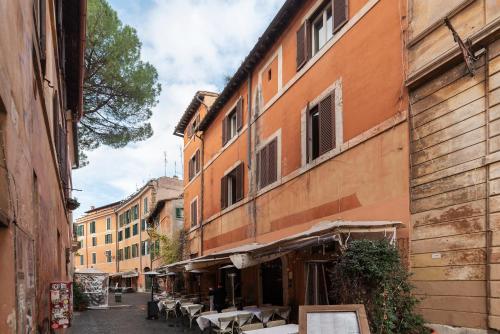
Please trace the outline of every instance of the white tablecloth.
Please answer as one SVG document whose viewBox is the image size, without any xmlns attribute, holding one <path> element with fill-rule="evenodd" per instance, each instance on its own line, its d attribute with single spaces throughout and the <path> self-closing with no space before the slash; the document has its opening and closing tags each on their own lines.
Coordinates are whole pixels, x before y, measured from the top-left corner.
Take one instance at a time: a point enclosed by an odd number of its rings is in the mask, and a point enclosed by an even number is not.
<svg viewBox="0 0 500 334">
<path fill-rule="evenodd" d="M 248 311 L 230 311 L 232 312 L 227 312 L 212 314 L 204 315 L 200 315 L 196 320 L 199 326 L 202 331 L 210 327 L 210 323 L 211 323 L 217 327 L 219 327 L 219 318 L 230 317 L 236 317 L 237 315 L 244 314 L 252 314 L 252 312 Z"/>
<path fill-rule="evenodd" d="M 288 324 L 286 325 L 279 326 L 268 328 L 266 328 L 248 331 L 244 331 L 243 334 L 298 334 L 299 332 L 299 326 L 295 324 Z"/>
<path fill-rule="evenodd" d="M 247 311 L 253 313 L 261 322 L 266 323 L 268 322 L 275 311 L 278 307 L 272 306 L 265 306 L 261 307 L 248 307 L 244 308 L 244 311 Z M 270 312 L 265 312 L 263 313 L 267 314 L 265 319 L 263 319 L 262 311 L 268 311 Z"/>
</svg>

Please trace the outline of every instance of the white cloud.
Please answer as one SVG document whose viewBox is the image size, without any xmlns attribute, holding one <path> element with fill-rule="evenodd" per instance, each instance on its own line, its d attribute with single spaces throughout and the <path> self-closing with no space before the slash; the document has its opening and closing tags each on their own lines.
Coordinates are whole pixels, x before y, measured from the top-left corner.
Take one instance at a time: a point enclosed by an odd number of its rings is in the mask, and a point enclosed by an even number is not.
<svg viewBox="0 0 500 334">
<path fill-rule="evenodd" d="M 175 163 L 178 176 L 182 174 L 181 151 L 182 139 L 172 135 L 173 130 L 188 104 L 197 90 L 220 91 L 225 75 L 232 75 L 285 0 L 242 0 L 238 1 L 216 0 L 172 0 L 168 1 L 152 0 L 111 0 L 111 5 L 117 10 L 122 21 L 135 27 L 143 44 L 142 55 L 144 60 L 150 62 L 157 68 L 162 88 L 159 104 L 155 107 L 151 121 L 155 135 L 146 141 L 132 144 L 119 150 L 103 147 L 88 153 L 90 165 L 74 172 L 74 187 L 83 190 L 75 193 L 82 205 L 74 214 L 78 217 L 92 205 L 99 206 L 124 198 L 141 186 L 149 179 L 164 174 L 164 152 L 167 152 L 167 175 L 173 176 Z"/>
</svg>

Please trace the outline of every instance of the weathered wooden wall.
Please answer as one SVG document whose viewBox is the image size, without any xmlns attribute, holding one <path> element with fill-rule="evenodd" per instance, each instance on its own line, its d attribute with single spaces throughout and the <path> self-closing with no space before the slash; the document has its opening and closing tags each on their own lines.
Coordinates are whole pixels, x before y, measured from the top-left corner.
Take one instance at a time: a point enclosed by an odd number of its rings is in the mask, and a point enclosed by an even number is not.
<svg viewBox="0 0 500 334">
<path fill-rule="evenodd" d="M 500 241 L 500 161 L 500 137 L 500 81 L 500 41 L 498 41 L 476 62 L 477 72 L 473 77 L 468 74 L 463 63 L 410 92 L 411 114 L 410 118 L 411 138 L 411 209 L 412 213 L 411 262 L 418 294 L 423 298 L 420 309 L 428 322 L 473 328 L 500 328 L 500 281 L 500 265 L 496 264 L 500 258 Z M 493 230 L 489 241 L 488 230 Z"/>
</svg>

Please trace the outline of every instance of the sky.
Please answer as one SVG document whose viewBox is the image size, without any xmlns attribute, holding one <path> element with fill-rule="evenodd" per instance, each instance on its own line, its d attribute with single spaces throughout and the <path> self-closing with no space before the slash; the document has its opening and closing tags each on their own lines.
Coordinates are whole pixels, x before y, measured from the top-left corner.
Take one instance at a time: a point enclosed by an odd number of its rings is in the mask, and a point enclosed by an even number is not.
<svg viewBox="0 0 500 334">
<path fill-rule="evenodd" d="M 93 206 L 99 206 L 123 199 L 142 186 L 147 180 L 165 175 L 170 176 L 176 175 L 182 178 L 182 139 L 172 135 L 175 126 L 197 90 L 205 90 L 219 92 L 224 88 L 225 77 L 233 74 L 261 35 L 285 0 L 107 0 L 117 12 L 122 22 L 135 28 L 142 43 L 141 59 L 155 65 L 158 72 L 162 90 L 157 106 L 153 110 L 153 115 L 151 119 L 154 135 L 146 141 L 131 144 L 121 149 L 102 147 L 87 153 L 89 162 L 86 166 L 73 171 L 73 188 L 80 190 L 73 193 L 81 204 L 74 214 L 76 219 Z M 165 167 L 165 152 L 167 162 Z"/>
</svg>

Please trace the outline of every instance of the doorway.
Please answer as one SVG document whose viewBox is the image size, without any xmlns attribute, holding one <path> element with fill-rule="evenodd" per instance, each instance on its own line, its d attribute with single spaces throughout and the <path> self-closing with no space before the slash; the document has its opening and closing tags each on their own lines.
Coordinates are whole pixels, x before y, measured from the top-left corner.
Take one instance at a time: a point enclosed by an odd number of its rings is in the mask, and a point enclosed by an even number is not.
<svg viewBox="0 0 500 334">
<path fill-rule="evenodd" d="M 281 257 L 272 261 L 266 262 L 261 264 L 262 299 L 262 304 L 283 305 L 283 279 L 282 262 Z"/>
</svg>

